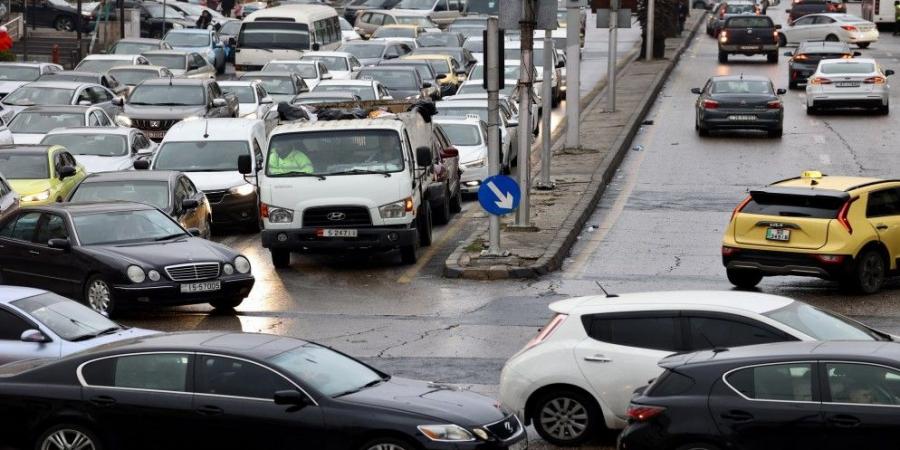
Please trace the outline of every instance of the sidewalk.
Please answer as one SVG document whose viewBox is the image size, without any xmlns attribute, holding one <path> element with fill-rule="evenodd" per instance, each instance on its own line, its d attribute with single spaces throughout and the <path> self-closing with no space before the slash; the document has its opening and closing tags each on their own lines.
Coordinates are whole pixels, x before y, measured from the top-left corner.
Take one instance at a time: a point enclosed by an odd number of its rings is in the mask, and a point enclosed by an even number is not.
<svg viewBox="0 0 900 450">
<path fill-rule="evenodd" d="M 653 61 L 636 60 L 638 47 L 620 62 L 617 78 L 616 112 L 606 113 L 606 99 L 602 92 L 606 84 L 605 78 L 589 93 L 582 98 L 581 149 L 565 149 L 562 125 L 554 135 L 552 177 L 557 184 L 554 191 L 531 190 L 532 221 L 537 231 L 509 231 L 505 226 L 514 222 L 513 214 L 501 218 L 501 247 L 510 254 L 504 257 L 482 257 L 481 250 L 487 247 L 488 235 L 487 215 L 479 209 L 473 216 L 484 223 L 454 251 L 445 262 L 445 276 L 452 278 L 486 279 L 531 278 L 559 269 L 627 151 L 647 112 L 654 102 L 665 81 L 705 18 L 706 11 L 693 9 L 681 38 L 667 39 L 666 59 Z M 532 184 L 538 179 L 537 172 L 540 166 L 539 146 L 533 151 Z"/>
</svg>

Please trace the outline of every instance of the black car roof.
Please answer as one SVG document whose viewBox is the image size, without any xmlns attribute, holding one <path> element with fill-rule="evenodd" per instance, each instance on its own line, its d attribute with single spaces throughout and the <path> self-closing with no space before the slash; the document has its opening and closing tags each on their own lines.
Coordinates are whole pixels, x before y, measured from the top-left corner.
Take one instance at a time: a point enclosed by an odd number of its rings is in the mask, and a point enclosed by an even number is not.
<svg viewBox="0 0 900 450">
<path fill-rule="evenodd" d="M 884 360 L 900 362 L 900 343 L 880 341 L 795 341 L 701 351 L 697 352 L 671 355 L 661 360 L 659 365 L 664 368 L 674 368 L 703 365 L 748 365 L 787 361 L 810 360 L 830 360 L 871 361 Z"/>
<path fill-rule="evenodd" d="M 98 213 L 124 211 L 149 210 L 156 209 L 155 207 L 139 203 L 127 202 L 75 202 L 71 203 L 56 203 L 38 206 L 23 206 L 18 209 L 22 211 L 37 210 L 55 212 L 61 214 Z"/>
<path fill-rule="evenodd" d="M 88 175 L 82 182 L 83 183 L 121 181 L 164 181 L 173 182 L 182 173 L 177 171 L 153 170 L 140 170 L 137 171 L 100 172 Z"/>
<path fill-rule="evenodd" d="M 187 332 L 161 333 L 113 343 L 96 347 L 85 353 L 105 353 L 110 352 L 121 353 L 159 351 L 218 352 L 258 359 L 266 359 L 308 343 L 307 341 L 291 337 L 257 333 L 210 331 L 189 331 Z"/>
</svg>

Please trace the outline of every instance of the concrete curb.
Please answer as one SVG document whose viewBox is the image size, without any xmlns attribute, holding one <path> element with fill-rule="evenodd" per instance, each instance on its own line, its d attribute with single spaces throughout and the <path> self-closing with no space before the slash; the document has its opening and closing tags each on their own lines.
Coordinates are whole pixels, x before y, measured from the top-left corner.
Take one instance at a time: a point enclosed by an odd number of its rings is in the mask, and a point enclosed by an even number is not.
<svg viewBox="0 0 900 450">
<path fill-rule="evenodd" d="M 620 134 L 611 147 L 612 151 L 607 156 L 598 169 L 599 177 L 594 177 L 587 189 L 593 195 L 583 195 L 570 216 L 566 218 L 553 240 L 548 244 L 546 253 L 533 264 L 521 267 L 512 267 L 504 265 L 485 267 L 462 267 L 459 262 L 466 252 L 466 248 L 487 231 L 487 225 L 481 226 L 451 253 L 445 263 L 444 277 L 451 278 L 486 279 L 535 278 L 559 269 L 574 245 L 581 230 L 594 211 L 608 184 L 618 169 L 645 117 L 656 100 L 664 84 L 695 36 L 708 12 L 704 11 L 676 51 L 664 70 L 658 74 L 636 111 L 632 115 L 624 128 L 625 132 Z M 582 98 L 583 112 L 605 89 L 609 80 L 604 79 L 590 92 Z M 639 46 L 630 51 L 627 57 L 617 66 L 618 70 L 634 61 L 640 50 Z M 555 147 L 564 130 L 565 118 L 552 135 L 552 145 Z"/>
</svg>

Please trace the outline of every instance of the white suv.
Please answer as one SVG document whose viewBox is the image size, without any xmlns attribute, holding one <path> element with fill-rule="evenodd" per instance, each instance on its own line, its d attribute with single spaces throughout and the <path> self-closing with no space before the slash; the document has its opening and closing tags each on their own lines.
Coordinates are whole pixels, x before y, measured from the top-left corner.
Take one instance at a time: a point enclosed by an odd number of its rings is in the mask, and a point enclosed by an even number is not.
<svg viewBox="0 0 900 450">
<path fill-rule="evenodd" d="M 525 423 L 531 423 L 544 439 L 556 445 L 569 446 L 584 443 L 605 429 L 619 429 L 626 425 L 626 411 L 633 392 L 660 374 L 658 360 L 673 353 L 712 349 L 727 351 L 728 347 L 796 340 L 893 340 L 892 336 L 874 330 L 852 320 L 785 297 L 745 292 L 681 291 L 627 294 L 606 297 L 598 296 L 574 298 L 553 303 L 550 307 L 556 314 L 528 345 L 508 361 L 501 374 L 500 396 L 503 403 L 516 412 Z"/>
</svg>

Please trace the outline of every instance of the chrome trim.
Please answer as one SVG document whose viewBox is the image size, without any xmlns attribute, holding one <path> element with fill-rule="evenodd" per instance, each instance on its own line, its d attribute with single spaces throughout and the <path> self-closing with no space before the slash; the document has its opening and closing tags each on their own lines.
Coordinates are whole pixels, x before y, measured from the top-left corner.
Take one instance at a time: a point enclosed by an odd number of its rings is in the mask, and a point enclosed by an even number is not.
<svg viewBox="0 0 900 450">
<path fill-rule="evenodd" d="M 114 289 L 134 291 L 142 290 L 157 289 L 175 289 L 175 286 L 113 286 Z"/>
<path fill-rule="evenodd" d="M 756 399 L 747 397 L 728 382 L 727 377 L 734 372 L 741 370 L 759 367 L 783 365 L 811 364 L 811 371 L 816 371 L 818 361 L 799 360 L 801 361 L 792 361 L 772 363 L 758 364 L 739 367 L 728 371 L 721 376 L 722 380 L 728 387 L 745 400 L 749 401 L 758 402 L 793 403 L 791 404 L 821 404 L 821 401 L 780 400 L 770 399 Z M 811 386 L 811 394 L 815 392 Z"/>
<path fill-rule="evenodd" d="M 201 262 L 196 262 L 173 265 L 165 266 L 164 271 L 170 280 L 177 282 L 186 282 L 210 280 L 217 279 L 221 274 L 221 269 L 222 263 L 217 261 L 205 261 Z M 169 270 L 187 268 L 189 267 L 193 269 L 193 278 L 178 279 L 171 274 Z M 211 266 L 216 265 L 216 271 L 215 275 L 208 277 L 200 278 L 198 271 L 200 266 Z"/>
</svg>

